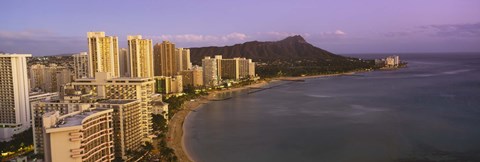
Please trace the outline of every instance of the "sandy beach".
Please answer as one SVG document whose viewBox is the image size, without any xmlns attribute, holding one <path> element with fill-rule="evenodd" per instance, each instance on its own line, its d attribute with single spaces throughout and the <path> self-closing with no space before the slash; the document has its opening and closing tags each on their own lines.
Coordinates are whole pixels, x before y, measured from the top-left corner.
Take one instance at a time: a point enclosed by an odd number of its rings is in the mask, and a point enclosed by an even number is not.
<svg viewBox="0 0 480 162">
<path fill-rule="evenodd" d="M 167 135 L 167 141 L 168 146 L 172 148 L 175 152 L 175 154 L 180 162 L 192 162 L 194 161 L 188 153 L 185 148 L 185 144 L 183 139 L 185 134 L 184 133 L 185 131 L 183 125 L 186 118 L 188 114 L 198 108 L 200 105 L 208 103 L 210 100 L 215 99 L 216 94 L 221 93 L 237 91 L 253 88 L 260 88 L 268 85 L 277 81 L 300 80 L 316 78 L 325 77 L 344 75 L 352 75 L 358 72 L 350 72 L 344 73 L 323 75 L 319 75 L 296 77 L 281 77 L 272 79 L 268 81 L 263 80 L 251 85 L 235 88 L 227 89 L 216 91 L 211 91 L 208 96 L 203 96 L 192 101 L 185 102 L 181 110 L 176 113 L 169 122 L 169 129 Z"/>
</svg>

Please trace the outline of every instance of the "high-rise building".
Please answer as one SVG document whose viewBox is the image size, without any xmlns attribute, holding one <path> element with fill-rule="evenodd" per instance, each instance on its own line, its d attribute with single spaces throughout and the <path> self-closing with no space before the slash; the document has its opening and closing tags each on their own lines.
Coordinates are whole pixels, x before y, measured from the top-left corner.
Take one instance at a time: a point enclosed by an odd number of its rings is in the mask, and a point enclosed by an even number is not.
<svg viewBox="0 0 480 162">
<path fill-rule="evenodd" d="M 203 86 L 203 71 L 202 67 L 196 66 L 194 66 L 190 69 L 192 70 L 187 70 L 181 71 L 182 78 L 183 82 L 183 86 L 188 86 L 199 87 Z"/>
<path fill-rule="evenodd" d="M 240 77 L 239 58 L 234 58 L 232 59 L 221 59 L 221 64 L 219 72 L 221 76 L 222 79 L 238 80 Z"/>
<path fill-rule="evenodd" d="M 99 98 L 110 99 L 140 100 L 141 104 L 142 122 L 140 126 L 142 129 L 142 134 L 145 140 L 149 140 L 152 129 L 151 116 L 151 106 L 149 103 L 151 100 L 151 96 L 155 94 L 154 90 L 155 82 L 154 78 L 114 78 L 107 72 L 100 72 L 95 75 L 95 78 L 90 78 L 78 79 L 74 82 L 71 83 L 75 90 L 84 92 L 86 94 L 90 94 Z"/>
<path fill-rule="evenodd" d="M 215 58 L 208 57 L 204 57 L 206 58 L 202 59 L 203 75 L 203 82 L 204 86 L 211 87 L 217 86 L 220 80 L 219 75 L 217 61 Z"/>
<path fill-rule="evenodd" d="M 248 70 L 248 77 L 249 75 L 251 79 L 252 78 L 256 76 L 255 69 L 255 63 L 250 59 L 248 59 L 249 64 L 247 65 L 249 65 Z"/>
<path fill-rule="evenodd" d="M 142 35 L 137 35 L 133 36 L 128 36 L 129 57 L 130 69 L 130 76 L 133 77 L 152 77 L 154 76 L 153 67 L 153 55 L 152 40 L 148 39 L 142 39 Z"/>
<path fill-rule="evenodd" d="M 154 58 L 153 56 L 154 64 L 154 72 L 155 76 L 171 76 L 176 75 L 178 71 L 177 66 L 177 62 L 174 57 L 175 53 L 175 44 L 172 43 L 168 41 L 162 41 L 164 42 L 155 44 L 154 49 Z"/>
<path fill-rule="evenodd" d="M 123 77 L 130 77 L 130 63 L 129 59 L 128 50 L 125 48 L 120 48 L 119 51 L 119 58 L 120 72 L 120 76 Z"/>
<path fill-rule="evenodd" d="M 35 65 L 31 65 L 29 70 L 30 80 L 30 89 L 33 89 L 31 90 L 35 91 L 38 89 L 44 90 L 45 89 L 44 84 L 45 86 L 44 76 L 46 68 L 45 65 L 39 64 L 33 64 Z"/>
<path fill-rule="evenodd" d="M 177 48 L 175 51 L 175 59 L 177 63 L 177 70 L 180 71 L 188 70 L 192 68 L 192 64 L 190 60 L 190 49 L 184 48 Z"/>
<path fill-rule="evenodd" d="M 42 119 L 43 126 L 44 156 L 44 161 L 59 162 L 84 162 L 103 161 L 107 162 L 115 160 L 113 149 L 114 151 L 113 124 L 113 109 L 89 109 L 70 113 L 62 116 L 58 111 L 49 112 L 44 115 Z"/>
<path fill-rule="evenodd" d="M 72 78 L 72 75 L 70 70 L 66 68 L 61 66 L 57 66 L 56 64 L 51 64 L 48 66 L 41 65 L 39 64 L 35 64 L 37 65 L 32 65 L 30 68 L 30 88 L 34 91 L 41 89 L 41 91 L 46 92 L 58 92 L 60 87 L 66 84 L 67 83 L 71 82 Z"/>
<path fill-rule="evenodd" d="M 28 54 L 0 54 L 0 141 L 7 141 L 11 139 L 13 135 L 22 132 L 30 127 L 29 91 L 29 86 L 27 74 L 27 64 L 26 59 L 32 55 Z"/>
<path fill-rule="evenodd" d="M 118 42 L 118 38 L 114 36 L 105 36 L 104 32 L 87 32 L 88 41 L 89 55 L 88 59 L 89 67 L 89 77 L 95 77 L 96 72 L 108 72 L 112 73 L 112 76 L 116 77 L 120 77 L 119 55 Z"/>
<path fill-rule="evenodd" d="M 134 154 L 131 154 L 135 151 L 140 151 L 142 144 L 143 144 L 141 127 L 138 126 L 142 124 L 141 103 L 139 100 L 106 100 L 97 102 L 95 107 L 100 108 L 113 109 L 113 132 L 115 159 L 121 159 L 124 161 L 132 161 Z"/>
<path fill-rule="evenodd" d="M 85 78 L 89 76 L 88 69 L 88 54 L 85 52 L 81 52 L 81 53 L 73 55 L 74 63 L 74 71 L 75 79 L 80 78 Z"/>
</svg>

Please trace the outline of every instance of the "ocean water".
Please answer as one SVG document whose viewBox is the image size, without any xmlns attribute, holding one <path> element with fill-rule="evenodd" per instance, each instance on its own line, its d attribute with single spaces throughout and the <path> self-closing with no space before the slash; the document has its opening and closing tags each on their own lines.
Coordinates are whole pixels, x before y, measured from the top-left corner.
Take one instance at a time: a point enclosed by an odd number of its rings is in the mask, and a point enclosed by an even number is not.
<svg viewBox="0 0 480 162">
<path fill-rule="evenodd" d="M 185 142 L 187 150 L 197 162 L 207 162 L 306 161 L 326 161 L 330 162 L 353 161 L 357 162 L 394 161 L 480 161 L 480 54 L 406 54 L 399 57 L 409 62 L 408 68 L 392 71 L 379 71 L 362 73 L 355 75 L 309 79 L 304 82 L 278 82 L 274 88 L 250 94 L 241 91 L 230 100 L 210 102 L 188 116 L 184 126 L 186 130 Z M 353 56 L 367 58 L 384 57 L 380 55 L 355 55 Z"/>
</svg>

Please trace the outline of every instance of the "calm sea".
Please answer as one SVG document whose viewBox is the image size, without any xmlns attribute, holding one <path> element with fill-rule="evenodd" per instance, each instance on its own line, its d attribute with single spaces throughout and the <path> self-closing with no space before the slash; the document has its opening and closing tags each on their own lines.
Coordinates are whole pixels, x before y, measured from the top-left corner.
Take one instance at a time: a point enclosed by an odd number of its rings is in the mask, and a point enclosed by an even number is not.
<svg viewBox="0 0 480 162">
<path fill-rule="evenodd" d="M 409 63 L 408 68 L 392 71 L 376 71 L 354 75 L 309 79 L 304 82 L 277 82 L 274 88 L 251 94 L 239 93 L 230 100 L 211 102 L 203 106 L 195 112 L 190 113 L 185 123 L 186 134 L 185 140 L 188 151 L 196 161 L 204 162 L 309 161 L 339 162 L 344 161 L 366 162 L 385 161 L 480 161 L 480 54 L 407 54 L 399 56 Z M 353 56 L 368 58 L 383 57 L 382 55 L 355 55 Z"/>
</svg>

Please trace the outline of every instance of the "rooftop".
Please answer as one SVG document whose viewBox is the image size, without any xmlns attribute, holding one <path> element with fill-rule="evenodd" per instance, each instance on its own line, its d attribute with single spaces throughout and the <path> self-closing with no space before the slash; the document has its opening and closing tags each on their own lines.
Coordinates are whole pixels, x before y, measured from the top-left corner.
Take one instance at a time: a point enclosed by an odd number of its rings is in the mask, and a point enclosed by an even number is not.
<svg viewBox="0 0 480 162">
<path fill-rule="evenodd" d="M 91 110 L 84 111 L 78 114 L 73 115 L 69 116 L 66 117 L 58 121 L 57 126 L 58 124 L 58 128 L 74 126 L 79 125 L 81 125 L 82 121 L 82 120 L 91 115 L 96 113 L 108 110 L 109 109 L 89 109 Z"/>
<path fill-rule="evenodd" d="M 98 101 L 98 103 L 103 104 L 125 104 L 133 102 L 135 102 L 138 100 L 124 100 L 112 99 L 108 99 L 110 100 L 106 100 Z"/>
</svg>

